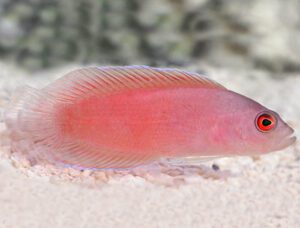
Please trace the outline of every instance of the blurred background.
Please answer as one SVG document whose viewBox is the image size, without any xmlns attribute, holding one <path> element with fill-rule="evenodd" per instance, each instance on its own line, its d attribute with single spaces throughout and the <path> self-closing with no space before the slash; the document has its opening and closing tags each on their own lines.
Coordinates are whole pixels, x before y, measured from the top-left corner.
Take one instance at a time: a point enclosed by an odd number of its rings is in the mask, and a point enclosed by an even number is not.
<svg viewBox="0 0 300 228">
<path fill-rule="evenodd" d="M 252 68 L 262 69 L 276 73 L 300 71 L 300 0 L 294 0 L 178 0 L 40 0 L 0 0 L 0 61 L 14 63 L 18 66 L 31 71 L 41 70 L 56 66 L 62 66 L 68 63 L 83 64 L 112 65 L 133 65 L 142 64 L 154 66 L 165 66 L 170 65 L 183 67 L 190 64 L 209 64 L 217 67 Z"/>
</svg>

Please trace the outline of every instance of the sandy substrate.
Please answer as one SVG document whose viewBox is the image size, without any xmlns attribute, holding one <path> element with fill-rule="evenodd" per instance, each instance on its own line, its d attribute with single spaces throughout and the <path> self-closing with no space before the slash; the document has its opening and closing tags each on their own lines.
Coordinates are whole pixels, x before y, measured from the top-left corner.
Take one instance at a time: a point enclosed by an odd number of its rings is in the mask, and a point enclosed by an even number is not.
<svg viewBox="0 0 300 228">
<path fill-rule="evenodd" d="M 300 144 L 298 143 L 284 151 L 254 158 L 247 157 L 239 158 L 226 158 L 208 162 L 203 164 L 199 167 L 168 167 L 157 165 L 157 169 L 149 171 L 139 170 L 130 173 L 81 171 L 69 169 L 60 170 L 54 167 L 31 166 L 28 162 L 17 160 L 9 153 L 9 147 L 3 146 L 0 152 L 0 227 L 6 228 L 73 227 L 255 227 L 280 227 L 295 228 L 300 226 Z M 300 123 L 300 75 L 288 75 L 282 80 L 274 79 L 264 72 L 238 72 L 228 69 L 215 69 L 203 67 L 206 72 L 219 82 L 231 89 L 251 97 L 278 112 L 295 128 L 299 139 Z M 27 84 L 37 87 L 42 87 L 73 67 L 28 76 L 25 72 L 20 71 L 0 63 L 0 108 L 2 109 L 15 87 Z M 215 171 L 210 168 L 213 163 L 219 166 L 220 171 Z M 200 69 L 191 66 L 191 70 Z M 6 139 L 4 134 L 1 139 Z"/>
</svg>

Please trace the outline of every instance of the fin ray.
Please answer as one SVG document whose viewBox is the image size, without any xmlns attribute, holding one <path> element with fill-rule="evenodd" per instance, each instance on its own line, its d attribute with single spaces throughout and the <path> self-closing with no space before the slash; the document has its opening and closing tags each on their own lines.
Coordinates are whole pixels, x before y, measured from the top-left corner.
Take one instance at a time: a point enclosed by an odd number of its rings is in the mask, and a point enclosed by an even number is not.
<svg viewBox="0 0 300 228">
<path fill-rule="evenodd" d="M 66 142 L 62 148 L 55 151 L 55 154 L 53 154 L 54 160 L 54 164 L 56 160 L 61 163 L 74 166 L 73 165 L 85 168 L 120 168 L 126 168 L 139 165 L 148 163 L 152 160 L 154 160 L 154 158 L 147 156 L 136 154 L 125 154 L 117 151 L 113 151 L 109 149 L 105 148 L 97 148 L 91 145 L 87 145 L 82 142 L 75 142 Z"/>
<path fill-rule="evenodd" d="M 88 67 L 72 71 L 46 88 L 48 93 L 58 97 L 63 101 L 71 101 L 75 99 L 85 97 L 91 94 L 103 95 L 111 93 L 116 93 L 124 91 L 128 91 L 138 89 L 174 88 L 189 87 L 219 89 L 227 89 L 214 81 L 199 74 L 176 69 L 167 68 L 167 69 L 149 67 L 147 66 L 125 66 L 123 67 Z"/>
<path fill-rule="evenodd" d="M 206 162 L 217 158 L 221 158 L 221 156 L 189 156 L 191 157 L 186 157 L 170 158 L 166 158 L 166 161 L 171 164 L 174 165 L 198 165 L 204 162 Z"/>
</svg>

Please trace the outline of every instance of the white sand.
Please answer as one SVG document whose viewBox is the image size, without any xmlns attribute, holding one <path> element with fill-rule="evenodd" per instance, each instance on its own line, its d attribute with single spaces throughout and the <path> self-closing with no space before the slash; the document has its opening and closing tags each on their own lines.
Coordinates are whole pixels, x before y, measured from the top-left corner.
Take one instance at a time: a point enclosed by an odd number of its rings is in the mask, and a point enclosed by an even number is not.
<svg viewBox="0 0 300 228">
<path fill-rule="evenodd" d="M 94 173 L 65 170 L 54 175 L 48 172 L 58 172 L 52 167 L 45 169 L 38 167 L 30 167 L 26 168 L 26 164 L 13 162 L 5 147 L 0 154 L 0 228 L 12 228 L 83 227 L 229 227 L 279 227 L 296 228 L 300 226 L 300 144 L 298 143 L 284 151 L 267 155 L 254 159 L 246 157 L 238 158 L 222 159 L 214 162 L 223 170 L 230 170 L 231 174 L 228 178 L 211 178 L 203 177 L 202 173 L 192 176 L 182 173 L 189 169 L 179 169 L 170 173 L 164 168 L 163 177 L 147 176 L 120 175 L 115 173 Z M 300 127 L 300 75 L 292 75 L 280 81 L 270 78 L 266 72 L 237 72 L 233 70 L 205 68 L 213 78 L 231 89 L 249 96 L 280 113 L 299 133 Z M 19 72 L 12 67 L 1 64 L 0 69 L 0 108 L 6 103 L 8 96 L 16 85 L 30 84 L 38 87 L 47 84 L 67 70 L 65 69 L 41 75 L 28 76 L 23 72 Z"/>
</svg>

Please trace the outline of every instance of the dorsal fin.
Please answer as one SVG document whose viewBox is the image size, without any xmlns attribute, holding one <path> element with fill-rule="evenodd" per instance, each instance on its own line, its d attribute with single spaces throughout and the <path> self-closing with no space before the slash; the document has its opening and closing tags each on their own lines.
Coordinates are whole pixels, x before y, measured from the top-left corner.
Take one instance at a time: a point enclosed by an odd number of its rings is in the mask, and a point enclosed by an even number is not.
<svg viewBox="0 0 300 228">
<path fill-rule="evenodd" d="M 121 67 L 90 67 L 78 69 L 71 72 L 47 87 L 46 91 L 56 97 L 69 102 L 73 98 L 89 94 L 107 94 L 120 92 L 126 90 L 142 89 L 169 88 L 196 87 L 201 88 L 222 89 L 226 89 L 226 88 L 212 80 L 198 74 L 186 71 L 168 68 L 156 68 L 145 66 L 125 66 Z"/>
</svg>

